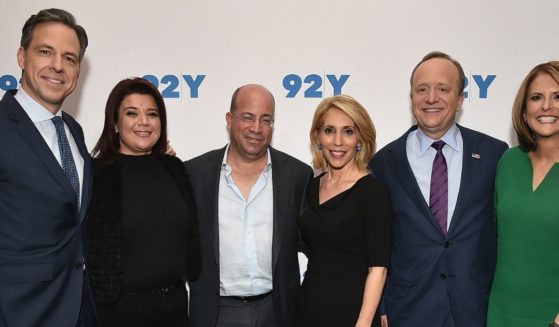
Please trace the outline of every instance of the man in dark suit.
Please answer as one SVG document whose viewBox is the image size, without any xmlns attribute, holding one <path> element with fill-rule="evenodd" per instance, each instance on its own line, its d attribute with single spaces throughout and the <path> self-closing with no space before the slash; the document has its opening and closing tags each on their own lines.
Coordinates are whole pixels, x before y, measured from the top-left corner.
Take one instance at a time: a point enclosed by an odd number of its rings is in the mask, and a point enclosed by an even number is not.
<svg viewBox="0 0 559 327">
<path fill-rule="evenodd" d="M 185 163 L 195 193 L 199 223 L 202 263 L 200 279 L 191 284 L 191 300 L 190 317 L 192 326 L 199 327 L 227 326 L 278 327 L 294 326 L 294 316 L 300 280 L 297 253 L 298 234 L 297 221 L 303 210 L 306 185 L 312 177 L 312 171 L 309 166 L 269 146 L 273 131 L 275 103 L 272 94 L 262 86 L 253 84 L 240 87 L 233 94 L 230 111 L 225 116 L 230 136 L 230 142 L 226 147 L 206 153 Z"/>
<path fill-rule="evenodd" d="M 76 23 L 72 15 L 60 9 L 48 9 L 30 17 L 23 27 L 20 47 L 17 54 L 18 63 L 23 72 L 20 90 L 6 92 L 0 104 L 0 326 L 91 326 L 95 324 L 94 311 L 84 276 L 85 267 L 84 263 L 83 226 L 90 195 L 90 162 L 81 127 L 73 118 L 60 110 L 64 100 L 75 88 L 87 43 L 87 36 L 84 29 Z"/>
<path fill-rule="evenodd" d="M 455 117 L 463 102 L 464 73 L 459 63 L 446 54 L 439 52 L 431 52 L 413 70 L 411 78 L 411 96 L 413 111 L 417 123 L 402 136 L 382 149 L 371 162 L 372 171 L 381 180 L 389 186 L 394 206 L 394 221 L 391 269 L 383 298 L 385 315 L 384 320 L 390 327 L 409 326 L 422 326 L 443 327 L 451 326 L 468 327 L 485 326 L 488 297 L 496 261 L 496 233 L 493 217 L 493 200 L 494 180 L 497 161 L 507 148 L 505 143 L 483 134 L 455 124 Z"/>
</svg>

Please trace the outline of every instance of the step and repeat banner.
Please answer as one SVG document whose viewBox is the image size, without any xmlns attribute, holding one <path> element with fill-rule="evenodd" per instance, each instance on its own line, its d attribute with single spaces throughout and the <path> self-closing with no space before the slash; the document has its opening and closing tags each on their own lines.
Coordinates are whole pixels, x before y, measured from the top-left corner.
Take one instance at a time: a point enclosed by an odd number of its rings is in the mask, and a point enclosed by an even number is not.
<svg viewBox="0 0 559 327">
<path fill-rule="evenodd" d="M 516 141 L 511 121 L 511 108 L 514 96 L 523 78 L 532 67 L 541 62 L 559 59 L 558 18 L 559 0 L 522 1 L 488 0 L 453 1 L 433 0 L 413 1 L 251 0 L 223 1 L 211 0 L 139 1 L 135 0 L 61 1 L 8 1 L 0 2 L 2 41 L 0 56 L 0 96 L 6 89 L 17 88 L 21 74 L 16 59 L 23 24 L 29 16 L 44 8 L 57 7 L 70 11 L 87 31 L 90 42 L 82 66 L 78 87 L 63 107 L 83 125 L 88 147 L 92 148 L 101 134 L 106 99 L 113 86 L 124 77 L 144 76 L 157 85 L 165 98 L 168 110 L 170 140 L 179 157 L 185 160 L 225 144 L 228 140 L 225 117 L 233 90 L 242 84 L 257 83 L 267 86 L 276 97 L 276 121 L 273 145 L 310 164 L 308 132 L 314 110 L 322 98 L 341 93 L 352 95 L 367 108 L 377 128 L 379 148 L 401 135 L 414 121 L 411 113 L 409 77 L 414 66 L 427 53 L 436 50 L 447 52 L 461 62 L 467 75 L 466 96 L 458 121 L 465 126 L 484 132 L 514 145 Z"/>
</svg>

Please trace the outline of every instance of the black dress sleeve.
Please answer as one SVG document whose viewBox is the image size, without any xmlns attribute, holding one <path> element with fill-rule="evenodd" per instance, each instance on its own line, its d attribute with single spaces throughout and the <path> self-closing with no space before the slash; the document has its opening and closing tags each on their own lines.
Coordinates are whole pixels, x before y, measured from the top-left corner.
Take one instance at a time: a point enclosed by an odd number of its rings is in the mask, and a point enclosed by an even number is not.
<svg viewBox="0 0 559 327">
<path fill-rule="evenodd" d="M 371 176 L 371 182 L 366 189 L 366 199 L 363 203 L 365 212 L 364 216 L 365 220 L 364 224 L 366 231 L 366 240 L 368 267 L 390 267 L 390 256 L 392 240 L 392 232 L 393 212 L 392 205 L 388 188 L 383 184 Z"/>
</svg>

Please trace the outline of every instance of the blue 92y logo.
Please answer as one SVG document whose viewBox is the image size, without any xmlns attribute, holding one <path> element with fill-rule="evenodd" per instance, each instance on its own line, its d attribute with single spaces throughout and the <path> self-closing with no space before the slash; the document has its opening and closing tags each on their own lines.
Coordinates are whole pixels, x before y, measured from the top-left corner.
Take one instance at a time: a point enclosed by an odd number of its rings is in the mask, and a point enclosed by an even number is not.
<svg viewBox="0 0 559 327">
<path fill-rule="evenodd" d="M 188 89 L 188 93 L 187 97 L 192 98 L 199 98 L 199 89 L 206 76 L 207 75 L 165 75 L 160 78 L 154 75 L 149 74 L 142 76 L 160 90 L 163 98 L 182 98 L 181 94 L 183 91 L 182 82 L 186 83 Z"/>
<path fill-rule="evenodd" d="M 482 75 L 473 74 L 475 75 L 470 75 L 470 78 L 474 80 L 475 86 L 478 90 L 478 95 L 480 99 L 486 99 L 488 96 L 488 89 L 495 79 L 497 75 L 485 75 L 485 77 Z M 474 86 L 471 82 L 470 84 L 468 77 L 465 77 L 464 97 L 469 99 L 471 94 L 475 91 L 473 90 Z"/>
<path fill-rule="evenodd" d="M 286 98 L 293 98 L 297 96 L 299 92 L 303 89 L 303 94 L 304 98 L 323 98 L 323 78 L 317 74 L 312 74 L 302 77 L 296 74 L 288 74 L 283 79 L 283 88 L 287 91 Z M 336 75 L 328 74 L 325 77 L 333 89 L 333 94 L 338 95 L 342 93 L 342 88 L 350 76 L 349 74 L 344 74 L 337 77 Z"/>
<path fill-rule="evenodd" d="M 297 96 L 302 96 L 306 98 L 322 98 L 326 84 L 332 87 L 334 96 L 343 93 L 343 88 L 350 76 L 349 74 L 343 74 L 338 76 L 331 74 L 324 75 L 325 78 L 317 74 L 310 74 L 305 76 L 301 76 L 296 74 L 288 74 L 283 79 L 283 86 L 286 91 L 286 98 L 294 98 Z M 148 74 L 143 77 L 154 85 L 161 91 L 164 98 L 180 98 L 185 96 L 191 98 L 198 98 L 200 93 L 200 88 L 207 75 L 165 75 L 160 78 L 155 75 Z M 476 96 L 480 99 L 485 99 L 489 97 L 489 90 L 497 76 L 494 74 L 480 75 L 482 74 L 473 74 L 465 78 L 465 85 L 464 94 L 465 98 L 471 98 Z M 10 74 L 0 75 L 0 90 L 5 91 L 12 89 L 17 89 L 21 80 Z M 184 91 L 188 94 L 183 95 Z"/>
</svg>

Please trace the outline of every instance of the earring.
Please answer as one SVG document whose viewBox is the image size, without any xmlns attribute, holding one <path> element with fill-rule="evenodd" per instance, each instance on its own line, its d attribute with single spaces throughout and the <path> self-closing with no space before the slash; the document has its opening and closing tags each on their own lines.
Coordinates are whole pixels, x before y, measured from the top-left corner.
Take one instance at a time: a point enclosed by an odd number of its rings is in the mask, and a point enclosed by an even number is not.
<svg viewBox="0 0 559 327">
<path fill-rule="evenodd" d="M 322 144 L 318 143 L 317 146 L 318 149 L 321 150 L 322 150 L 323 146 L 322 148 Z"/>
<path fill-rule="evenodd" d="M 356 147 L 356 151 L 359 152 L 363 149 L 362 148 L 360 144 L 357 144 Z"/>
</svg>

